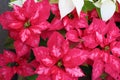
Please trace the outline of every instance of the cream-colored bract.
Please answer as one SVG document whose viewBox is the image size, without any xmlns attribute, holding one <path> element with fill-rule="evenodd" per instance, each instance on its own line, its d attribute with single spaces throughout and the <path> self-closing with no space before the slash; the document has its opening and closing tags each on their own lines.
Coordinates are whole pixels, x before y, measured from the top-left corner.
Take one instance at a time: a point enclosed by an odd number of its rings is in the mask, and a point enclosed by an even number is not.
<svg viewBox="0 0 120 80">
<path fill-rule="evenodd" d="M 16 5 L 22 7 L 22 6 L 26 0 L 16 0 L 14 1 L 9 3 L 11 6 Z M 37 2 L 37 0 L 33 0 L 36 2 Z"/>
<path fill-rule="evenodd" d="M 61 19 L 71 12 L 71 10 L 72 12 L 74 8 L 76 8 L 78 16 L 80 16 L 80 13 L 82 8 L 84 4 L 84 0 L 59 0 L 59 3 L 58 3 L 61 17 Z"/>
<path fill-rule="evenodd" d="M 102 20 L 106 21 L 110 19 L 113 15 L 116 10 L 116 6 L 114 2 L 111 0 L 106 0 L 101 6 L 100 10 L 102 11 L 100 11 L 101 13 Z"/>
<path fill-rule="evenodd" d="M 102 20 L 107 21 L 112 17 L 116 9 L 116 1 L 118 1 L 119 4 L 120 2 L 120 0 L 97 0 L 99 1 L 95 2 L 92 0 L 88 0 L 92 2 L 93 2 L 96 7 L 100 8 L 100 12 L 101 14 Z"/>
<path fill-rule="evenodd" d="M 10 5 L 11 6 L 16 5 L 22 7 L 22 6 L 25 1 L 26 0 L 17 0 L 9 3 Z"/>
<path fill-rule="evenodd" d="M 92 0 L 88 0 L 94 3 L 93 4 L 97 7 L 100 8 L 100 12 L 101 14 L 102 20 L 107 21 L 112 17 L 116 9 L 116 1 L 118 1 L 119 4 L 120 2 L 120 0 L 97 0 L 99 1 L 95 2 Z M 58 4 L 59 6 L 60 13 L 61 17 L 61 19 L 71 12 L 76 8 L 78 16 L 80 16 L 80 13 L 84 4 L 84 0 L 59 0 Z M 12 6 L 14 4 L 19 6 L 22 7 L 23 3 L 27 0 L 18 0 L 8 3 Z M 34 1 L 37 2 L 37 0 Z"/>
</svg>

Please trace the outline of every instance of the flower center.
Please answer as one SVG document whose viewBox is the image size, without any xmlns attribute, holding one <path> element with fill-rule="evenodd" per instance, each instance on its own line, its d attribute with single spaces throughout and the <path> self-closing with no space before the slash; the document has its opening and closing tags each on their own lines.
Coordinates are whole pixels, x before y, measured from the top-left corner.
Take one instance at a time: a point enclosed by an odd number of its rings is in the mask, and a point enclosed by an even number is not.
<svg viewBox="0 0 120 80">
<path fill-rule="evenodd" d="M 62 68 L 63 70 L 64 66 L 61 60 L 59 60 L 56 65 L 60 68 Z"/>
<path fill-rule="evenodd" d="M 109 46 L 105 46 L 104 50 L 106 51 L 110 49 L 110 47 Z"/>
<path fill-rule="evenodd" d="M 30 21 L 28 21 L 24 23 L 24 28 L 29 28 L 31 26 Z"/>
<path fill-rule="evenodd" d="M 71 13 L 70 12 L 67 16 L 71 19 L 75 18 L 73 17 L 75 16 Z"/>
<path fill-rule="evenodd" d="M 104 73 L 100 76 L 102 80 L 105 80 L 108 75 L 105 73 Z"/>
<path fill-rule="evenodd" d="M 11 62 L 6 65 L 10 67 L 18 66 L 20 65 L 16 62 Z"/>
<path fill-rule="evenodd" d="M 62 66 L 62 62 L 60 61 L 58 61 L 57 66 L 60 67 Z"/>
</svg>

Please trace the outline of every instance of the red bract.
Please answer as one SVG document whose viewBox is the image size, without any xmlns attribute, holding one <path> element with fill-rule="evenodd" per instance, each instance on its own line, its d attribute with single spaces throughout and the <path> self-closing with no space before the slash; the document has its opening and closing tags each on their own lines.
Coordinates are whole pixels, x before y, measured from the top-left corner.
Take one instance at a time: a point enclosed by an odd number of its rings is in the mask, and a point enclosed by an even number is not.
<svg viewBox="0 0 120 80">
<path fill-rule="evenodd" d="M 118 9 L 117 12 L 114 13 L 113 17 L 115 21 L 116 22 L 120 22 L 120 5 L 118 3 L 118 7 L 117 5 Z"/>
<path fill-rule="evenodd" d="M 49 30 L 60 30 L 64 28 L 62 21 L 58 18 L 55 17 L 51 22 L 51 27 L 49 27 Z"/>
<path fill-rule="evenodd" d="M 116 58 L 119 57 L 119 38 L 120 34 L 119 31 L 120 31 L 115 24 L 114 20 L 112 18 L 107 24 L 106 22 L 106 26 L 103 26 L 105 27 L 99 29 L 98 27 L 99 30 L 95 29 L 95 31 L 93 27 L 93 29 L 96 35 L 96 38 L 97 42 L 100 46 L 97 47 L 102 50 L 97 50 L 94 52 L 93 52 L 94 54 L 91 54 L 93 58 L 93 55 L 94 55 L 95 58 L 96 56 L 95 60 L 93 59 L 94 62 L 93 67 L 93 80 L 95 80 L 99 78 L 103 72 L 107 73 L 108 76 L 113 77 L 110 79 L 114 78 L 115 80 L 119 80 L 119 75 L 120 77 L 118 70 L 119 72 L 119 68 L 118 66 L 120 63 L 119 58 Z M 116 55 L 117 57 L 115 57 Z M 96 62 L 97 61 L 99 62 Z"/>
<path fill-rule="evenodd" d="M 44 0 L 40 2 L 35 3 L 34 0 L 26 0 L 26 1 L 23 5 L 23 7 L 21 7 L 14 5 L 14 11 L 8 12 L 6 12 L 1 15 L 0 16 L 0 22 L 3 26 L 3 28 L 9 30 L 10 34 L 10 36 L 16 40 L 19 39 L 23 42 L 30 46 L 35 47 L 39 45 L 40 35 L 42 31 L 46 30 L 49 26 L 50 25 L 47 21 L 48 18 L 50 14 L 50 6 L 48 0 Z"/>
<path fill-rule="evenodd" d="M 0 80 L 11 80 L 11 79 L 15 73 L 14 73 L 12 68 L 8 67 L 2 67 L 4 68 L 0 68 Z"/>
<path fill-rule="evenodd" d="M 119 57 L 120 57 L 120 42 L 113 42 L 112 44 L 111 42 L 110 49 L 111 47 L 111 52 L 112 52 L 114 56 Z"/>
<path fill-rule="evenodd" d="M 108 29 L 106 26 L 105 22 L 99 19 L 95 18 L 93 18 L 93 20 L 89 27 L 85 30 L 85 34 L 94 33 L 94 32 L 98 32 L 104 35 Z"/>
<path fill-rule="evenodd" d="M 55 16 L 56 17 L 60 19 L 60 12 L 59 11 L 58 4 L 51 4 L 51 10 L 52 12 Z"/>
<path fill-rule="evenodd" d="M 107 73 L 111 76 L 116 80 L 119 80 L 120 78 L 120 71 L 119 73 L 120 69 L 120 65 L 119 67 L 120 63 L 120 59 L 116 57 L 111 55 L 109 60 L 110 61 L 106 62 L 105 69 L 106 74 Z"/>
<path fill-rule="evenodd" d="M 40 62 L 40 66 L 37 68 L 36 73 L 40 74 L 38 75 L 40 76 L 36 79 L 38 80 L 42 80 L 40 79 L 45 80 L 77 80 L 79 76 L 80 77 L 84 76 L 84 74 L 80 68 L 79 69 L 79 65 L 81 65 L 85 62 L 87 58 L 87 54 L 88 52 L 84 50 L 76 49 L 78 48 L 69 49 L 69 45 L 68 41 L 66 41 L 62 35 L 57 32 L 54 32 L 49 39 L 47 43 L 47 46 L 49 47 L 38 47 L 33 49 L 34 55 L 35 53 L 36 60 Z"/>
<path fill-rule="evenodd" d="M 54 16 L 54 17 L 51 21 L 51 27 L 49 27 L 49 30 L 62 30 L 60 29 L 64 28 L 64 26 L 61 19 L 60 18 L 59 9 L 57 4 L 51 4 L 51 11 Z"/>
<path fill-rule="evenodd" d="M 92 48 L 92 49 L 98 46 L 98 44 L 96 40 L 94 39 L 96 38 L 95 34 L 90 34 L 86 35 L 82 37 L 84 45 L 86 46 L 84 47 Z"/>
<path fill-rule="evenodd" d="M 120 32 L 119 27 L 118 29 L 114 22 L 114 20 L 110 20 L 106 25 L 105 28 L 102 29 L 106 32 L 105 33 L 104 35 L 102 31 L 101 33 L 102 30 L 99 31 L 101 32 L 96 31 L 96 39 L 98 44 L 103 48 L 107 47 L 107 45 L 110 50 L 110 46 L 112 42 L 114 42 L 119 41 L 119 37 L 120 35 L 119 30 Z"/>
<path fill-rule="evenodd" d="M 120 12 L 116 12 L 113 16 L 113 17 L 116 22 L 120 22 Z"/>
<path fill-rule="evenodd" d="M 16 52 L 19 57 L 24 56 L 24 55 L 29 53 L 30 51 L 30 46 L 28 46 L 20 41 L 21 40 L 16 40 L 14 43 L 14 45 Z"/>
<path fill-rule="evenodd" d="M 93 61 L 92 67 L 93 65 L 92 74 L 92 80 L 101 80 L 100 77 L 104 72 L 105 64 L 105 62 L 107 62 L 109 57 L 108 53 L 107 53 L 96 48 L 97 49 L 92 50 L 90 53 L 89 59 L 90 57 L 91 61 L 92 59 Z"/>
<path fill-rule="evenodd" d="M 92 76 L 92 80 L 97 80 L 99 77 L 100 79 L 100 77 L 102 74 L 104 70 L 104 62 L 102 60 L 98 59 L 96 60 L 95 61 L 93 65 Z"/>
<path fill-rule="evenodd" d="M 117 40 L 117 39 L 120 35 L 120 31 L 118 27 L 116 25 L 114 21 L 115 20 L 110 20 L 108 24 L 107 23 L 108 28 L 109 28 L 107 33 L 105 34 L 107 34 L 107 38 L 106 38 L 108 43 L 110 43 Z"/>
<path fill-rule="evenodd" d="M 45 0 L 34 2 L 34 0 L 26 0 L 24 4 L 20 7 L 16 5 L 13 5 L 13 11 L 9 11 L 4 13 L 0 15 L 0 23 L 3 27 L 3 29 L 5 29 L 9 31 L 9 36 L 15 40 L 13 43 L 14 47 L 15 53 L 8 51 L 5 50 L 3 54 L 0 54 L 0 80 L 11 80 L 14 75 L 17 74 L 24 77 L 29 76 L 30 76 L 37 73 L 38 75 L 39 76 L 35 79 L 38 80 L 78 80 L 80 76 L 81 77 L 86 76 L 83 72 L 80 67 L 86 67 L 88 68 L 92 66 L 92 76 L 92 80 L 120 80 L 120 30 L 119 28 L 120 26 L 118 22 L 120 21 L 119 11 L 116 13 L 114 15 L 109 21 L 105 22 L 100 19 L 99 18 L 96 8 L 91 11 L 87 11 L 86 13 L 82 12 L 81 11 L 79 17 L 75 9 L 70 13 L 64 17 L 65 18 L 60 19 L 60 14 L 58 6 L 58 4 L 49 4 L 49 0 Z M 77 5 L 75 5 L 76 3 L 74 4 L 77 10 Z M 119 4 L 118 9 L 119 10 L 120 9 L 120 5 Z M 40 39 L 42 43 L 44 44 L 40 43 Z M 45 45 L 46 46 L 41 46 L 41 45 Z M 85 65 L 90 64 L 87 66 Z M 35 60 L 34 58 L 35 55 Z"/>
<path fill-rule="evenodd" d="M 86 46 L 84 47 L 92 48 L 92 49 L 98 46 L 100 41 L 102 45 L 103 37 L 103 35 L 106 33 L 107 29 L 105 22 L 103 22 L 103 21 L 99 19 L 93 18 L 93 20 L 89 27 L 85 29 L 84 34 L 84 36 L 82 37 L 84 45 Z"/>
<path fill-rule="evenodd" d="M 71 30 L 67 32 L 66 35 L 66 39 L 67 39 L 74 42 L 79 42 L 80 41 L 79 36 L 80 36 L 76 30 Z M 81 31 L 81 33 L 82 33 L 82 32 Z"/>
<path fill-rule="evenodd" d="M 93 62 L 92 76 L 92 80 L 99 80 L 99 79 L 102 75 L 103 74 L 105 73 L 106 75 L 107 76 L 103 78 L 106 80 L 110 80 L 109 79 L 108 77 L 112 77 L 110 79 L 114 78 L 115 80 L 119 80 L 120 76 L 119 70 L 120 70 L 119 64 L 120 66 L 120 62 L 119 58 L 115 57 L 115 56 L 110 54 L 110 52 L 108 52 L 98 49 L 94 49 L 94 50 L 90 52 L 90 54 L 89 58 L 94 61 Z"/>
<path fill-rule="evenodd" d="M 93 48 L 97 47 L 97 45 L 99 45 L 103 48 L 103 47 L 108 46 L 109 46 L 111 42 L 116 41 L 120 35 L 119 31 L 120 31 L 115 24 L 113 19 L 112 19 L 107 23 L 103 22 L 102 20 L 96 19 L 94 17 L 93 21 L 90 26 L 86 29 L 84 35 L 86 36 L 83 36 L 84 41 L 85 40 L 84 44 L 88 46 L 85 47 L 92 47 L 93 45 Z M 94 44 L 92 45 L 88 45 L 88 43 Z M 86 42 L 87 39 L 88 42 Z M 89 38 L 89 42 L 88 40 Z M 96 45 L 94 45 L 95 43 Z"/>
<path fill-rule="evenodd" d="M 17 73 L 18 74 L 22 76 L 29 76 L 34 74 L 34 72 L 33 68 L 35 68 L 30 64 L 32 63 L 28 63 L 26 59 L 22 57 L 18 57 L 15 53 L 8 51 L 5 50 L 3 54 L 0 55 L 0 60 L 1 58 L 0 65 L 0 77 L 1 77 L 5 80 L 12 80 L 10 79 L 14 76 L 13 75 Z"/>
<path fill-rule="evenodd" d="M 75 28 L 75 29 L 86 28 L 88 27 L 88 23 L 86 19 L 86 14 L 82 12 L 80 14 L 80 18 L 75 11 L 75 9 L 73 12 L 69 14 L 64 18 L 63 19 L 63 23 L 64 25 L 66 30 L 68 31 Z"/>
<path fill-rule="evenodd" d="M 88 20 L 91 21 L 95 18 L 98 18 L 97 10 L 96 9 L 92 9 L 94 10 L 88 11 Z"/>
</svg>

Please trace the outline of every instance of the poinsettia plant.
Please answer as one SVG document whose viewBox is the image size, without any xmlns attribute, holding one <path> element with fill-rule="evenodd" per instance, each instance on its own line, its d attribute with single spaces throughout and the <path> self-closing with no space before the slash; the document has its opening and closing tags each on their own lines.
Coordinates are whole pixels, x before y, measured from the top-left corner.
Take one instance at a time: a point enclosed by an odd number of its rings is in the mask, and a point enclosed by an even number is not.
<svg viewBox="0 0 120 80">
<path fill-rule="evenodd" d="M 120 0 L 12 0 L 9 4 L 13 11 L 7 11 L 1 14 L 0 15 L 0 23 L 3 29 L 8 31 L 8 37 L 6 41 L 6 49 L 0 55 L 0 80 L 13 80 L 13 78 L 17 77 L 16 80 L 55 80 L 120 80 L 120 15 Z"/>
</svg>

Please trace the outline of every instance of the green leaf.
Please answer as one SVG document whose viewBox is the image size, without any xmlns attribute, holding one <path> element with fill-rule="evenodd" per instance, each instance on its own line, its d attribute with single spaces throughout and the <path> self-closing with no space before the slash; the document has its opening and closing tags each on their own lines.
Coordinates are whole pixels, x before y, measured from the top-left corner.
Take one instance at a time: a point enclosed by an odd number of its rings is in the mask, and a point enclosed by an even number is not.
<svg viewBox="0 0 120 80">
<path fill-rule="evenodd" d="M 100 8 L 98 8 L 91 2 L 87 0 L 85 0 L 84 5 L 82 9 L 82 11 L 86 12 L 91 11 L 95 8 L 96 8 L 99 18 L 100 17 L 101 19 Z"/>
<path fill-rule="evenodd" d="M 13 46 L 14 40 L 9 37 L 8 36 L 5 42 L 5 47 L 8 49 L 14 49 L 14 44 Z"/>
<path fill-rule="evenodd" d="M 24 77 L 19 75 L 18 78 L 18 80 L 25 80 L 25 78 Z"/>
<path fill-rule="evenodd" d="M 27 80 L 36 80 L 36 79 L 38 75 L 37 74 L 30 76 L 26 77 Z"/>
<path fill-rule="evenodd" d="M 99 18 L 101 18 L 100 8 L 97 8 L 96 6 L 96 8 Z"/>
<path fill-rule="evenodd" d="M 58 3 L 58 0 L 50 0 L 50 3 Z"/>
<path fill-rule="evenodd" d="M 65 38 L 66 30 L 65 29 L 58 30 L 59 34 L 60 32 Z"/>
<path fill-rule="evenodd" d="M 9 4 L 8 5 L 10 8 L 14 8 L 12 7 L 14 6 L 10 5 L 11 2 L 17 1 L 15 0 L 10 0 Z"/>
<path fill-rule="evenodd" d="M 39 46 L 47 46 L 47 42 L 48 40 L 47 39 L 45 40 L 41 38 L 40 37 L 40 41 Z"/>
<path fill-rule="evenodd" d="M 80 66 L 80 67 L 84 73 L 86 75 L 82 77 L 81 78 L 80 76 L 78 80 L 91 80 L 92 68 L 92 66 L 87 64 L 83 65 Z M 86 65 L 87 65 L 87 66 L 86 67 Z"/>
<path fill-rule="evenodd" d="M 31 49 L 30 55 L 28 61 L 28 63 L 34 60 L 35 58 L 33 51 Z"/>
<path fill-rule="evenodd" d="M 47 21 L 51 23 L 55 16 L 50 10 L 50 15 Z"/>
<path fill-rule="evenodd" d="M 84 12 L 90 11 L 94 9 L 95 8 L 96 8 L 92 2 L 88 1 L 84 1 L 84 5 L 82 9 Z"/>
<path fill-rule="evenodd" d="M 17 1 L 15 0 L 10 0 L 10 2 Z"/>
</svg>

